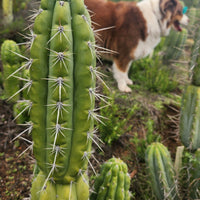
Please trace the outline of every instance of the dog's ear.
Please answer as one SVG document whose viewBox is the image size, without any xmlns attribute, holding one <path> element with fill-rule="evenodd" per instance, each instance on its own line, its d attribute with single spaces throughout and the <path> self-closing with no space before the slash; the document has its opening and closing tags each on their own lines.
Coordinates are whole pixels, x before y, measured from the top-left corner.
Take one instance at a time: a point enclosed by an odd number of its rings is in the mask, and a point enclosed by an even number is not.
<svg viewBox="0 0 200 200">
<path fill-rule="evenodd" d="M 177 5 L 177 0 L 161 0 L 160 3 L 160 9 L 162 14 L 165 15 L 167 14 L 165 13 L 169 10 L 173 12 L 175 8 Z"/>
</svg>

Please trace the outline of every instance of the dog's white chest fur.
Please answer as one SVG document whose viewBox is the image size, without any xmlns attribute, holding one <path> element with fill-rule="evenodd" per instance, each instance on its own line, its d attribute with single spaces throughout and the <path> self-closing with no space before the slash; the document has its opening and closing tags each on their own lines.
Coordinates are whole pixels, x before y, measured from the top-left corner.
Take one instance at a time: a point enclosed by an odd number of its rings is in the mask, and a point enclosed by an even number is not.
<svg viewBox="0 0 200 200">
<path fill-rule="evenodd" d="M 133 60 L 135 60 L 146 57 L 147 56 L 150 54 L 151 54 L 155 47 L 160 41 L 160 39 L 153 38 L 150 36 L 148 36 L 147 40 L 143 42 L 144 41 L 140 40 L 136 49 L 135 49 L 133 57 L 136 58 Z"/>
</svg>

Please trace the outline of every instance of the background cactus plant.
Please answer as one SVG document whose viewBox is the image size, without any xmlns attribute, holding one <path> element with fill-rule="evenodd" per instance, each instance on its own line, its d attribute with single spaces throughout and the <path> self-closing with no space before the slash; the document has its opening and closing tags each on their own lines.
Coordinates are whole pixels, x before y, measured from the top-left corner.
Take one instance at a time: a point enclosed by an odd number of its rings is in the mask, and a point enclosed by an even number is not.
<svg viewBox="0 0 200 200">
<path fill-rule="evenodd" d="M 186 41 L 187 37 L 188 37 L 188 33 L 187 29 L 182 29 L 182 31 L 177 33 L 178 32 L 172 31 L 171 31 L 169 36 L 167 37 L 166 37 L 164 45 L 166 49 L 164 53 L 163 60 L 165 63 L 171 61 L 169 60 L 175 61 L 173 60 L 178 60 L 182 54 L 183 54 Z"/>
<path fill-rule="evenodd" d="M 106 162 L 101 166 L 101 170 L 100 175 L 96 178 L 94 186 L 94 190 L 92 194 L 90 199 L 93 200 L 129 200 L 130 198 L 129 188 L 130 186 L 130 178 L 128 174 L 128 171 L 127 166 L 122 160 L 114 158 L 112 158 Z"/>
<path fill-rule="evenodd" d="M 17 42 L 15 42 L 11 40 L 5 40 L 1 47 L 1 58 L 3 65 L 3 80 L 4 92 L 5 98 L 9 98 L 14 94 L 20 89 L 20 80 L 14 77 L 9 77 L 12 73 L 16 71 L 20 66 L 20 57 L 16 54 L 20 54 L 20 50 L 16 43 Z M 14 96 L 14 97 L 10 99 L 12 102 L 16 102 L 19 98 L 20 94 L 19 93 Z M 18 72 L 14 75 L 19 76 Z"/>
<path fill-rule="evenodd" d="M 148 169 L 152 185 L 152 188 L 157 198 L 157 199 L 161 200 L 165 199 L 172 200 L 179 199 L 179 196 L 177 188 L 177 184 L 175 180 L 175 173 L 169 151 L 167 149 L 165 146 L 158 142 L 154 142 L 156 143 L 153 143 L 149 146 L 148 147 L 146 151 L 146 162 Z"/>
<path fill-rule="evenodd" d="M 200 30 L 199 27 L 195 35 L 196 40 L 193 46 L 192 55 L 191 53 L 190 69 L 191 67 L 192 80 L 190 85 L 186 87 L 185 91 L 183 95 L 181 110 L 180 125 L 180 134 L 182 143 L 188 148 L 192 150 L 195 150 L 200 147 L 200 142 L 199 135 L 200 125 L 199 127 L 200 121 L 200 117 L 199 119 L 200 111 L 200 95 L 200 80 L 200 66 L 199 55 L 200 49 L 199 51 L 200 43 Z"/>
<path fill-rule="evenodd" d="M 188 148 L 192 150 L 195 150 L 200 147 L 200 138 L 199 134 L 200 126 L 199 128 L 200 110 L 200 88 L 196 86 L 190 85 L 186 88 L 186 89 L 183 95 L 181 110 L 180 125 L 180 135 L 182 143 Z"/>
<path fill-rule="evenodd" d="M 3 15 L 3 19 L 4 23 L 5 26 L 11 23 L 12 23 L 14 17 L 13 16 L 13 0 L 2 0 Z"/>
</svg>

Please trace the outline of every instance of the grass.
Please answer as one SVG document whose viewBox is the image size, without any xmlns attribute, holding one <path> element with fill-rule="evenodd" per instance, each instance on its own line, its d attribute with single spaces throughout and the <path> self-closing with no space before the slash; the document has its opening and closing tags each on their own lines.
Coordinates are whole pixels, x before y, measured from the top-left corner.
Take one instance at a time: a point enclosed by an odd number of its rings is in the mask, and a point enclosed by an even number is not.
<svg viewBox="0 0 200 200">
<path fill-rule="evenodd" d="M 153 92 L 161 94 L 170 92 L 176 89 L 178 85 L 178 83 L 173 70 L 167 66 L 163 65 L 161 60 L 159 56 L 157 56 L 152 58 L 148 57 L 142 60 L 137 61 L 132 64 L 132 67 L 130 72 L 130 76 L 133 81 L 138 85 L 151 92 Z"/>
</svg>

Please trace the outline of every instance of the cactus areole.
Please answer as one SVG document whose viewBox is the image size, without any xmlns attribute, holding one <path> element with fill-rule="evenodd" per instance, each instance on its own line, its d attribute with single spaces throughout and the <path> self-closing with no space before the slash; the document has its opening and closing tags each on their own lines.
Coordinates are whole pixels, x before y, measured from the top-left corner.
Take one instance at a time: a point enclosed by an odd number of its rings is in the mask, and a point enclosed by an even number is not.
<svg viewBox="0 0 200 200">
<path fill-rule="evenodd" d="M 84 4 L 83 0 L 67 0 L 63 1 L 49 0 L 42 0 L 38 14 L 35 19 L 34 28 L 34 40 L 31 47 L 31 54 L 32 64 L 30 68 L 30 87 L 29 95 L 32 102 L 32 107 L 30 114 L 32 126 L 33 150 L 40 172 L 33 183 L 32 190 L 32 199 L 78 199 L 83 200 L 88 198 L 87 194 L 81 196 L 77 190 L 87 188 L 87 178 L 85 174 L 91 150 L 91 137 L 93 130 L 93 123 L 95 114 L 94 103 L 95 97 L 90 91 L 95 88 L 95 78 L 94 74 L 96 63 L 96 59 L 94 47 L 94 37 L 88 12 Z"/>
</svg>

